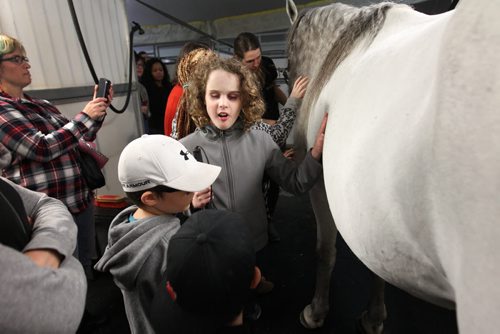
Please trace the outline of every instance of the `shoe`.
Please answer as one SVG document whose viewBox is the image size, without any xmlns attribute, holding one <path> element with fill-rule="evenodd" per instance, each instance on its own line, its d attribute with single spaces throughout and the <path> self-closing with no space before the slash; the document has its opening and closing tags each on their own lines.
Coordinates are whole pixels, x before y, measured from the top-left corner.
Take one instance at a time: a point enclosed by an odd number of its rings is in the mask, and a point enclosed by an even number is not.
<svg viewBox="0 0 500 334">
<path fill-rule="evenodd" d="M 256 293 L 261 295 L 264 294 L 270 293 L 273 289 L 274 287 L 274 283 L 270 281 L 265 279 L 265 277 L 262 277 L 261 281 L 259 283 L 256 288 Z"/>
<path fill-rule="evenodd" d="M 274 243 L 280 242 L 281 239 L 279 234 L 275 227 L 274 228 L 274 223 L 269 222 L 268 225 L 268 236 L 269 242 Z"/>
</svg>

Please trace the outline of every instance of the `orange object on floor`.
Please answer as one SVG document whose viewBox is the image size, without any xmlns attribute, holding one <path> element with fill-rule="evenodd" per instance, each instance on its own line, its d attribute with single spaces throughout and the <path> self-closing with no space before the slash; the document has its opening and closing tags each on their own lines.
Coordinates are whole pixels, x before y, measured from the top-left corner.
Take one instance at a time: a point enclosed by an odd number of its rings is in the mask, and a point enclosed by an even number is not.
<svg viewBox="0 0 500 334">
<path fill-rule="evenodd" d="M 117 195 L 97 195 L 94 200 L 97 207 L 112 208 L 124 208 L 130 205 L 126 197 Z"/>
</svg>

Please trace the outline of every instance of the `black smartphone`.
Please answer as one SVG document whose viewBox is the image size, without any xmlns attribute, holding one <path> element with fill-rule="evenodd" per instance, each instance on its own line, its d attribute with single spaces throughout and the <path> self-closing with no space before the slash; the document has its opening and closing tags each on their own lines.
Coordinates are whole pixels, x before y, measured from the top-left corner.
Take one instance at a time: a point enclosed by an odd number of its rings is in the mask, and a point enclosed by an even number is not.
<svg viewBox="0 0 500 334">
<path fill-rule="evenodd" d="M 108 99 L 110 87 L 111 87 L 111 81 L 105 78 L 100 78 L 99 80 L 98 87 L 97 91 L 96 98 L 103 97 L 107 99 Z"/>
<path fill-rule="evenodd" d="M 193 151 L 193 155 L 195 159 L 199 162 L 203 162 L 202 153 L 201 155 L 201 150 L 200 146 L 196 146 L 194 150 Z"/>
</svg>

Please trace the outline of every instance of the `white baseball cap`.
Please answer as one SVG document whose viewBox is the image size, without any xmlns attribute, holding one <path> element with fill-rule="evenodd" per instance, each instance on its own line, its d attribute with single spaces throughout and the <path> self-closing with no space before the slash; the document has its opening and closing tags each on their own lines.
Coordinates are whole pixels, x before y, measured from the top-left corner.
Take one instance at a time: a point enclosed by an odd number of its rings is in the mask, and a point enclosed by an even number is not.
<svg viewBox="0 0 500 334">
<path fill-rule="evenodd" d="M 181 143 L 174 139 L 163 135 L 145 135 L 132 141 L 124 148 L 120 156 L 118 164 L 118 177 L 124 191 L 127 192 L 134 192 L 149 189 L 159 185 L 163 185 L 178 190 L 192 192 L 203 190 L 212 184 L 216 179 L 221 171 L 221 167 L 200 162 L 195 159 Z"/>
</svg>

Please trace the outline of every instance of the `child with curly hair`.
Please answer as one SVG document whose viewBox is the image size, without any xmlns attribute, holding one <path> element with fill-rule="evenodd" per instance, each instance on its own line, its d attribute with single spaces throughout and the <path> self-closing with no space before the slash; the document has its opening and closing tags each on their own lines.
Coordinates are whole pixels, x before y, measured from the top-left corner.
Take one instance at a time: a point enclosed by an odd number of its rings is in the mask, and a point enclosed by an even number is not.
<svg viewBox="0 0 500 334">
<path fill-rule="evenodd" d="M 181 140 L 189 151 L 201 151 L 204 162 L 222 166 L 222 170 L 212 187 L 195 193 L 192 202 L 193 208 L 202 208 L 211 202 L 213 207 L 237 212 L 243 216 L 249 228 L 259 263 L 259 253 L 268 243 L 266 208 L 262 191 L 262 178 L 265 171 L 287 191 L 293 194 L 300 194 L 310 190 L 322 173 L 321 159 L 326 121 L 326 115 L 314 145 L 300 165 L 284 157 L 280 149 L 269 134 L 253 125 L 261 119 L 265 107 L 260 94 L 260 88 L 256 78 L 242 63 L 234 59 L 225 59 L 217 58 L 198 69 L 185 92 L 189 110 L 192 118 L 199 129 Z M 268 290 L 272 289 L 272 285 L 268 282 Z"/>
</svg>

